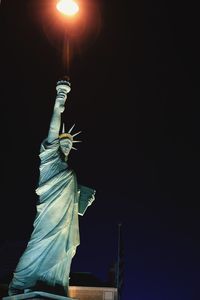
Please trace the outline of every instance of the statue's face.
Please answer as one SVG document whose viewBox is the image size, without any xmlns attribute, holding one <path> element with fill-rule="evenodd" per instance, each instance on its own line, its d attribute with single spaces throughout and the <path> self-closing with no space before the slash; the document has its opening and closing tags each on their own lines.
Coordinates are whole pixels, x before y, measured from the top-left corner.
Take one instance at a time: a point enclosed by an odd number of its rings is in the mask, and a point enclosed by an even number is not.
<svg viewBox="0 0 200 300">
<path fill-rule="evenodd" d="M 60 146 L 61 150 L 65 156 L 66 157 L 67 157 L 72 147 L 72 141 L 68 138 L 62 138 L 64 139 L 60 139 Z"/>
</svg>

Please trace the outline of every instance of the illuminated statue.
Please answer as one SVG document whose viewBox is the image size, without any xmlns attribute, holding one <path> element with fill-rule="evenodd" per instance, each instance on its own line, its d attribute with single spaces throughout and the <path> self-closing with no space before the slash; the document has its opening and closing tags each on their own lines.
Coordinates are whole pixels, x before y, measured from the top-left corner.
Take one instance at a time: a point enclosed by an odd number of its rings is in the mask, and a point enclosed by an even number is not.
<svg viewBox="0 0 200 300">
<path fill-rule="evenodd" d="M 38 188 L 36 190 L 38 197 L 37 212 L 34 224 L 34 228 L 29 242 L 25 251 L 21 257 L 15 270 L 9 288 L 8 294 L 13 295 L 34 290 L 37 286 L 38 282 L 57 290 L 58 286 L 63 291 L 63 295 L 67 295 L 67 291 L 69 283 L 69 274 L 72 259 L 76 252 L 76 248 L 79 244 L 79 231 L 78 214 L 83 215 L 88 207 L 93 202 L 95 191 L 85 186 L 78 185 L 75 173 L 68 166 L 67 161 L 70 150 L 74 148 L 73 144 L 77 142 L 73 139 L 78 133 L 72 134 L 73 127 L 65 134 L 64 127 L 60 135 L 61 119 L 61 115 L 65 108 L 65 103 L 67 96 L 71 89 L 69 81 L 65 80 L 57 81 L 56 89 L 57 93 L 53 113 L 47 138 L 42 142 L 40 152 L 40 175 Z"/>
</svg>

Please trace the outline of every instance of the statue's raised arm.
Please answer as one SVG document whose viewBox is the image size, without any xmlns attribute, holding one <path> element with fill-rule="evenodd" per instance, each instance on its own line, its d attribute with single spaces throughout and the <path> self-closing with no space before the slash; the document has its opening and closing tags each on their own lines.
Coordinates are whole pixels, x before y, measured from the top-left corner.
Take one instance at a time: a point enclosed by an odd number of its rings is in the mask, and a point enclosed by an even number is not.
<svg viewBox="0 0 200 300">
<path fill-rule="evenodd" d="M 65 109 L 65 103 L 67 98 L 67 94 L 70 92 L 71 88 L 70 82 L 66 80 L 61 80 L 57 82 L 57 84 L 56 89 L 57 93 L 54 106 L 53 112 L 50 124 L 47 140 L 49 144 L 50 143 L 59 137 L 59 133 L 61 124 L 61 115 Z"/>
</svg>

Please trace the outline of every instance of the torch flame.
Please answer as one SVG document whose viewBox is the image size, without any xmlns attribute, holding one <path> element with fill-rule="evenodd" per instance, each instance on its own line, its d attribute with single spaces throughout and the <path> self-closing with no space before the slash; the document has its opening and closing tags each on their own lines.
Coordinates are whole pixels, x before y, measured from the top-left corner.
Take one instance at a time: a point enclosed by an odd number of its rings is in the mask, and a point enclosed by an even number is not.
<svg viewBox="0 0 200 300">
<path fill-rule="evenodd" d="M 77 3 L 72 0 L 61 0 L 57 3 L 56 7 L 61 13 L 66 15 L 71 16 L 75 15 L 79 10 L 79 5 L 78 7 Z"/>
</svg>

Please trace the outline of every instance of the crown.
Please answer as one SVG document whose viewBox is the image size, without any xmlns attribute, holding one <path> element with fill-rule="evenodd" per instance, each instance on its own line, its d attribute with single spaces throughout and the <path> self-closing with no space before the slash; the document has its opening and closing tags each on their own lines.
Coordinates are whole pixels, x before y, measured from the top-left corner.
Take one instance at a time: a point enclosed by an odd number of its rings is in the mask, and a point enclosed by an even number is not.
<svg viewBox="0 0 200 300">
<path fill-rule="evenodd" d="M 75 125 L 75 123 L 66 134 L 65 129 L 65 125 L 63 122 L 62 133 L 59 135 L 59 139 L 67 139 L 71 140 L 72 144 L 82 142 L 78 140 L 74 140 L 74 137 L 81 133 L 81 131 L 77 132 L 78 133 L 71 134 L 72 131 Z M 72 146 L 72 149 L 77 150 L 76 148 Z"/>
</svg>

